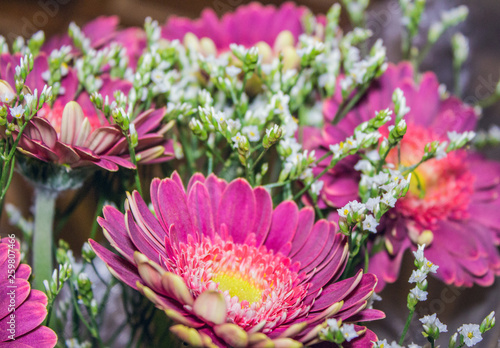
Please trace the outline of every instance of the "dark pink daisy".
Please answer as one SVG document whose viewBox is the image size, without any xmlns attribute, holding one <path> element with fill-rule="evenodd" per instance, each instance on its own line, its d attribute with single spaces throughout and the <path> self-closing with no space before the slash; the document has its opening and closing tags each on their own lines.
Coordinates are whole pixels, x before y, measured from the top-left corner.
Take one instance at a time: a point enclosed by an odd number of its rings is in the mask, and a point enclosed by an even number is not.
<svg viewBox="0 0 500 348">
<path fill-rule="evenodd" d="M 98 115 L 87 92 L 82 92 L 77 95 L 78 83 L 76 73 L 72 68 L 68 68 L 68 74 L 60 81 L 63 93 L 57 97 L 51 106 L 45 105 L 36 116 L 31 119 L 23 134 L 18 147 L 19 151 L 29 156 L 48 162 L 68 165 L 73 168 L 84 166 L 92 164 L 113 171 L 118 170 L 118 166 L 129 168 L 135 168 L 129 159 L 129 154 L 127 142 L 118 126 L 110 124 L 104 117 Z M 173 156 L 173 144 L 164 137 L 166 130 L 162 123 L 165 109 L 157 110 L 149 110 L 136 117 L 132 122 L 137 132 L 139 141 L 136 151 L 140 163 L 150 163 L 168 160 Z M 36 89 L 41 92 L 45 84 L 42 74 L 49 69 L 46 55 L 42 53 L 35 58 L 34 67 L 28 76 L 26 84 L 32 91 Z M 12 86 L 14 82 L 14 69 L 19 63 L 20 56 L 4 54 L 0 58 L 0 77 Z M 102 78 L 102 86 L 99 91 L 104 96 L 108 96 L 112 101 L 114 92 L 120 90 L 126 94 L 132 86 L 129 82 L 117 79 L 113 79 L 105 75 Z"/>
<path fill-rule="evenodd" d="M 205 38 L 210 40 L 218 52 L 223 52 L 229 50 L 229 46 L 233 43 L 249 47 L 258 45 L 263 48 L 261 54 L 265 54 L 264 45 L 270 54 L 273 48 L 276 51 L 283 50 L 285 46 L 294 46 L 299 36 L 304 33 L 303 18 L 310 10 L 302 6 L 297 6 L 289 1 L 278 8 L 271 5 L 265 6 L 257 2 L 247 5 L 238 7 L 234 12 L 225 14 L 219 19 L 214 11 L 209 8 L 203 11 L 200 18 L 195 20 L 173 16 L 168 19 L 162 30 L 162 37 L 169 40 L 178 39 L 182 41 L 187 33 L 192 33 L 199 39 Z M 318 17 L 319 22 L 324 23 L 324 17 Z M 280 43 L 276 40 L 280 37 Z"/>
<path fill-rule="evenodd" d="M 119 16 L 101 16 L 83 25 L 81 30 L 84 36 L 90 40 L 90 46 L 95 49 L 99 49 L 103 47 L 108 46 L 112 43 L 118 44 L 126 49 L 130 65 L 135 67 L 139 57 L 142 53 L 146 45 L 146 36 L 143 29 L 134 27 L 122 29 L 119 28 Z M 52 36 L 41 48 L 42 52 L 49 54 L 54 50 L 59 49 L 64 45 L 72 47 L 74 54 L 78 54 L 77 49 L 74 47 L 72 39 L 67 34 Z"/>
<path fill-rule="evenodd" d="M 45 348 L 54 347 L 57 342 L 57 335 L 49 328 L 42 325 L 47 314 L 47 297 L 43 292 L 32 289 L 28 280 L 31 273 L 31 268 L 26 264 L 20 264 L 20 244 L 16 239 L 8 237 L 0 239 L 0 288 L 2 292 L 2 296 L 0 299 L 0 347 L 10 346 L 21 347 Z"/>
<path fill-rule="evenodd" d="M 314 212 L 310 207 L 300 210 L 292 200 L 283 202 L 273 209 L 270 194 L 262 187 L 252 188 L 244 179 L 236 179 L 229 184 L 213 175 L 206 178 L 200 174 L 193 175 L 186 190 L 176 172 L 170 179 L 154 180 L 151 185 L 152 212 L 137 192 L 128 195 L 125 214 L 110 206 L 104 208 L 104 217 L 98 220 L 107 239 L 120 255 L 116 255 L 94 241 L 90 242 L 98 256 L 104 260 L 116 277 L 145 295 L 178 324 L 171 328 L 180 338 L 195 346 L 217 346 L 258 347 L 274 343 L 286 347 L 299 343 L 310 344 L 317 341 L 319 331 L 324 325 L 326 318 L 337 318 L 349 323 L 384 318 L 383 312 L 364 308 L 376 284 L 376 276 L 359 272 L 354 277 L 339 281 L 349 255 L 346 237 L 338 232 L 334 223 L 323 220 L 314 223 Z M 355 326 L 360 335 L 355 344 L 368 344 L 376 335 L 360 326 Z"/>
<path fill-rule="evenodd" d="M 493 284 L 495 274 L 500 274 L 500 256 L 496 247 L 500 242 L 500 215 L 495 213 L 500 207 L 500 163 L 487 160 L 475 152 L 461 150 L 449 154 L 445 159 L 428 161 L 419 167 L 412 179 L 418 176 L 421 181 L 421 191 L 413 181 L 407 196 L 399 200 L 395 208 L 388 213 L 379 230 L 385 235 L 386 251 L 375 254 L 370 261 L 370 271 L 378 275 L 381 280 L 377 287 L 382 288 L 385 282 L 393 282 L 397 279 L 403 254 L 407 249 L 416 250 L 418 244 L 426 243 L 426 258 L 440 266 L 436 275 L 450 285 L 471 286 L 475 283 L 485 286 Z M 462 132 L 474 129 L 477 119 L 473 109 L 454 97 L 441 98 L 438 90 L 439 84 L 435 75 L 429 72 L 422 75 L 417 84 L 410 64 L 403 63 L 397 66 L 391 65 L 357 106 L 353 108 L 337 126 L 327 124 L 320 134 L 310 130 L 309 147 L 317 146 L 325 152 L 330 144 L 339 143 L 353 132 L 355 126 L 372 117 L 376 111 L 392 107 L 391 96 L 396 87 L 402 89 L 411 110 L 405 118 L 409 129 L 401 144 L 402 164 L 409 165 L 418 162 L 423 154 L 424 145 L 435 140 L 447 141 L 447 132 Z M 357 198 L 357 174 L 349 180 L 347 174 L 335 170 L 325 176 L 325 188 L 321 194 L 323 204 L 339 207 L 335 198 L 345 198 L 340 203 Z M 341 100 L 338 94 L 324 104 L 324 112 L 327 122 L 333 119 Z M 387 160 L 397 165 L 397 156 L 394 152 Z M 321 171 L 324 165 L 320 165 L 315 171 Z"/>
</svg>

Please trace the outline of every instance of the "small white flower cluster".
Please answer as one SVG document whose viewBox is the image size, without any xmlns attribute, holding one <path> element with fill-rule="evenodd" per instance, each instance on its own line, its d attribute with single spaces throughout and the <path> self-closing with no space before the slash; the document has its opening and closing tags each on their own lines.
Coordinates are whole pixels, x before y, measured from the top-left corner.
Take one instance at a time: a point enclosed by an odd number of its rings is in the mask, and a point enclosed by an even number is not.
<svg viewBox="0 0 500 348">
<path fill-rule="evenodd" d="M 457 332 L 453 335 L 450 339 L 449 347 L 455 348 L 458 343 L 458 347 L 462 347 L 464 344 L 468 346 L 466 347 L 471 347 L 482 341 L 482 334 L 494 327 L 496 321 L 495 317 L 495 313 L 493 310 L 482 322 L 480 325 L 474 324 L 465 324 L 458 328 Z"/>
<path fill-rule="evenodd" d="M 446 150 L 448 152 L 464 147 L 465 145 L 473 140 L 476 134 L 474 131 L 468 131 L 461 133 L 456 132 L 456 131 L 446 133 L 450 142 Z"/>
<path fill-rule="evenodd" d="M 454 61 L 453 63 L 455 69 L 459 69 L 467 59 L 469 54 L 469 41 L 464 35 L 460 33 L 455 33 L 452 38 L 453 57 Z"/>
<path fill-rule="evenodd" d="M 410 290 L 410 294 L 408 296 L 408 308 L 414 308 L 419 301 L 423 301 L 427 300 L 427 288 L 428 284 L 426 278 L 429 273 L 436 273 L 439 266 L 435 265 L 424 256 L 425 244 L 418 246 L 418 250 L 413 252 L 415 259 L 415 265 L 417 269 L 413 271 L 408 283 L 416 283 L 416 287 Z"/>
<path fill-rule="evenodd" d="M 343 207 L 337 210 L 339 217 L 339 226 L 341 230 L 345 233 L 349 233 L 352 227 L 361 222 L 361 227 L 363 231 L 369 231 L 367 232 L 377 233 L 376 229 L 379 223 L 375 216 L 369 213 L 370 210 L 367 205 L 366 205 L 355 200 L 350 202 Z"/>
<path fill-rule="evenodd" d="M 422 324 L 424 329 L 423 334 L 425 337 L 429 337 L 436 341 L 439 337 L 440 333 L 448 332 L 446 324 L 442 324 L 435 313 L 431 315 L 425 315 L 423 318 L 419 319 Z"/>
<path fill-rule="evenodd" d="M 333 318 L 326 320 L 326 327 L 322 328 L 319 333 L 319 338 L 324 341 L 333 342 L 337 344 L 341 344 L 346 341 L 348 342 L 360 336 L 353 324 L 343 324 L 341 319 L 338 320 Z"/>
</svg>

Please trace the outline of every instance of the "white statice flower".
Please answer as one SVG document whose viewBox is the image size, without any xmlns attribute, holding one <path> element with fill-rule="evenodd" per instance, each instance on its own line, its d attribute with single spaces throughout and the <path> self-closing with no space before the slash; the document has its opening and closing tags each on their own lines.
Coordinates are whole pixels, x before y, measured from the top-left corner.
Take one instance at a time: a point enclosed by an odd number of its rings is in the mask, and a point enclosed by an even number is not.
<svg viewBox="0 0 500 348">
<path fill-rule="evenodd" d="M 163 70 L 156 68 L 158 69 L 154 69 L 151 73 L 151 80 L 156 84 L 160 84 L 164 82 L 165 74 Z"/>
<path fill-rule="evenodd" d="M 241 122 L 238 120 L 228 119 L 227 121 L 228 129 L 231 131 L 236 130 L 240 130 L 241 126 Z"/>
<path fill-rule="evenodd" d="M 347 342 L 349 342 L 353 339 L 359 336 L 357 333 L 353 324 L 344 324 L 340 329 L 341 332 Z"/>
<path fill-rule="evenodd" d="M 237 77 L 241 72 L 242 70 L 239 68 L 235 66 L 231 65 L 231 66 L 226 67 L 226 70 L 225 68 L 227 75 L 228 75 L 233 78 Z"/>
<path fill-rule="evenodd" d="M 363 172 L 369 172 L 373 170 L 374 168 L 370 161 L 368 160 L 363 160 L 365 159 L 358 161 L 354 167 L 355 170 Z"/>
<path fill-rule="evenodd" d="M 329 146 L 329 150 L 332 152 L 333 156 L 333 158 L 339 158 L 342 153 L 342 148 L 341 150 L 340 144 L 333 144 Z"/>
<path fill-rule="evenodd" d="M 392 192 L 388 192 L 384 194 L 381 199 L 381 203 L 383 203 L 390 207 L 394 207 L 396 203 L 397 199 L 395 198 L 394 197 Z"/>
<path fill-rule="evenodd" d="M 421 269 L 417 269 L 412 271 L 412 274 L 409 280 L 409 283 L 419 283 L 425 280 L 427 276 L 427 273 L 422 271 Z"/>
<path fill-rule="evenodd" d="M 445 141 L 439 144 L 437 148 L 434 157 L 438 160 L 445 158 L 447 155 L 446 149 L 448 145 L 448 143 L 449 142 Z"/>
<path fill-rule="evenodd" d="M 464 338 L 464 343 L 469 347 L 471 347 L 478 343 L 478 342 L 482 341 L 482 336 L 480 330 L 480 326 L 476 324 L 463 324 L 458 330 L 458 331 Z"/>
<path fill-rule="evenodd" d="M 236 149 L 237 148 L 238 148 L 239 143 L 245 139 L 245 138 L 239 131 L 236 135 L 231 138 L 231 139 L 233 142 L 233 143 L 232 147 Z"/>
<path fill-rule="evenodd" d="M 382 299 L 382 297 L 376 293 L 374 291 L 371 296 L 368 298 L 367 303 L 367 304 L 366 308 L 373 309 L 373 306 L 374 302 L 381 301 Z"/>
<path fill-rule="evenodd" d="M 320 180 L 319 180 L 315 182 L 311 185 L 311 192 L 315 195 L 319 195 L 324 185 L 324 181 Z"/>
<path fill-rule="evenodd" d="M 23 116 L 24 112 L 25 111 L 23 106 L 22 105 L 18 105 L 18 106 L 11 108 L 9 108 L 11 114 L 14 118 L 19 119 Z"/>
<path fill-rule="evenodd" d="M 376 184 L 377 186 L 381 186 L 388 182 L 390 178 L 388 173 L 384 172 L 381 172 L 376 175 L 372 177 L 372 182 Z"/>
<path fill-rule="evenodd" d="M 394 341 L 392 343 L 388 343 L 388 342 L 385 338 L 384 340 L 380 340 L 376 342 L 373 348 L 402 348 L 399 344 Z"/>
<path fill-rule="evenodd" d="M 412 342 L 412 343 L 408 345 L 408 348 L 421 348 L 423 347 L 419 345 Z"/>
<path fill-rule="evenodd" d="M 436 265 L 427 259 L 425 257 L 422 267 L 423 271 L 429 273 L 436 273 L 439 267 L 440 266 Z"/>
<path fill-rule="evenodd" d="M 287 115 L 282 118 L 282 126 L 284 133 L 286 137 L 293 137 L 295 134 L 298 128 L 298 123 L 297 119 L 296 119 L 290 115 Z"/>
<path fill-rule="evenodd" d="M 447 325 L 443 324 L 437 317 L 436 313 L 435 313 L 431 315 L 426 315 L 422 318 L 418 320 L 423 324 L 424 328 L 424 329 L 429 328 L 437 328 L 437 329 L 440 333 L 447 332 Z"/>
<path fill-rule="evenodd" d="M 362 225 L 363 230 L 365 230 L 373 233 L 377 233 L 377 231 L 376 229 L 379 224 L 373 215 L 369 214 L 371 215 L 366 215 L 365 219 L 363 220 Z"/>
<path fill-rule="evenodd" d="M 376 206 L 377 207 L 380 203 L 381 199 L 380 197 L 376 197 L 374 198 L 369 198 L 365 204 L 366 208 L 371 212 L 373 213 Z"/>
<path fill-rule="evenodd" d="M 366 206 L 362 203 L 361 203 L 356 200 L 349 202 L 349 204 L 350 208 L 353 213 L 361 213 L 365 211 L 366 210 Z"/>
<path fill-rule="evenodd" d="M 423 245 L 418 245 L 418 250 L 413 252 L 415 258 L 418 263 L 423 263 L 425 259 L 424 254 L 425 244 L 421 244 Z"/>
<path fill-rule="evenodd" d="M 280 141 L 280 145 L 283 149 L 284 151 L 289 152 L 292 154 L 289 156 L 296 156 L 302 148 L 302 145 L 299 143 L 297 141 L 294 137 L 288 137 L 290 138 L 285 138 Z M 267 131 L 266 129 L 266 133 L 268 134 Z M 277 127 L 276 124 L 275 127 Z"/>
<path fill-rule="evenodd" d="M 259 141 L 260 139 L 260 135 L 258 127 L 255 125 L 250 125 L 242 128 L 242 132 L 246 135 L 249 140 L 250 141 L 254 142 L 255 141 Z"/>
<path fill-rule="evenodd" d="M 338 331 L 339 329 L 339 324 L 337 320 L 333 318 L 329 319 L 327 319 L 326 322 L 328 326 L 328 328 L 332 331 Z"/>
<path fill-rule="evenodd" d="M 427 295 L 428 295 L 427 291 L 421 290 L 420 288 L 416 287 L 412 289 L 411 288 L 410 293 L 414 295 L 415 298 L 419 301 L 423 301 L 427 300 Z"/>
</svg>

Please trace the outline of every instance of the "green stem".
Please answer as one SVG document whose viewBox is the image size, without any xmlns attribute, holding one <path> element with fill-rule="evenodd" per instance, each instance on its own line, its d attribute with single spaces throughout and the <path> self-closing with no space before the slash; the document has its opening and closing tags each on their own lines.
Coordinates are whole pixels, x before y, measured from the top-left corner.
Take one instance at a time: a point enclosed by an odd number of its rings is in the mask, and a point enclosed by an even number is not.
<svg viewBox="0 0 500 348">
<path fill-rule="evenodd" d="M 361 87 L 361 88 L 349 102 L 344 108 L 342 104 L 332 122 L 335 125 L 339 123 L 346 115 L 355 105 L 363 95 L 364 95 L 370 84 L 366 84 Z"/>
<path fill-rule="evenodd" d="M 34 288 L 42 291 L 44 290 L 43 281 L 51 279 L 53 268 L 53 254 L 52 249 L 53 245 L 52 241 L 53 237 L 53 227 L 55 210 L 55 206 L 57 195 L 56 193 L 42 188 L 35 188 L 35 214 L 34 219 L 33 244 L 33 262 Z"/>
<path fill-rule="evenodd" d="M 250 169 L 250 171 L 252 171 L 256 168 L 255 167 L 262 158 L 267 151 L 267 150 L 265 147 L 264 150 L 260 153 L 258 157 L 253 164 Z"/>
<path fill-rule="evenodd" d="M 399 345 L 403 345 L 404 339 L 406 335 L 410 325 L 413 315 L 415 311 L 415 307 L 411 308 L 408 316 L 406 322 L 403 332 L 399 341 Z"/>
<path fill-rule="evenodd" d="M 103 195 L 99 195 L 99 197 L 95 213 L 93 221 L 92 228 L 90 235 L 90 239 L 94 239 L 97 231 L 98 225 L 97 218 L 101 215 L 104 204 L 105 199 L 104 199 Z"/>
<path fill-rule="evenodd" d="M 477 102 L 476 105 L 484 109 L 494 104 L 499 100 L 500 100 L 500 95 L 495 93 L 488 97 L 484 99 Z"/>
<path fill-rule="evenodd" d="M 136 167 L 134 173 L 136 189 L 142 197 L 142 192 L 141 183 L 137 166 L 137 162 L 135 153 L 135 149 L 132 143 L 132 141 L 129 135 L 125 133 L 128 144 L 130 156 L 131 160 L 135 167 Z"/>
</svg>

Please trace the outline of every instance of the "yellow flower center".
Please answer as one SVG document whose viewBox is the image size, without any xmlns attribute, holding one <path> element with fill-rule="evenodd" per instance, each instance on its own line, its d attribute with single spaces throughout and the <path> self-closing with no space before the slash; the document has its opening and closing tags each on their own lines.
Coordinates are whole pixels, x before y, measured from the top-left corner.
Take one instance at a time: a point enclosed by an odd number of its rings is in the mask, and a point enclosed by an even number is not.
<svg viewBox="0 0 500 348">
<path fill-rule="evenodd" d="M 231 297 L 237 296 L 240 302 L 244 301 L 248 301 L 250 303 L 259 302 L 262 298 L 262 289 L 251 279 L 241 277 L 241 275 L 237 273 L 230 273 L 222 272 L 220 273 L 216 273 L 214 277 L 212 277 L 212 281 L 219 283 L 218 289 L 223 292 L 228 291 Z"/>
<path fill-rule="evenodd" d="M 473 334 L 472 332 L 469 332 L 467 335 L 469 339 L 472 339 L 474 335 Z"/>
</svg>

